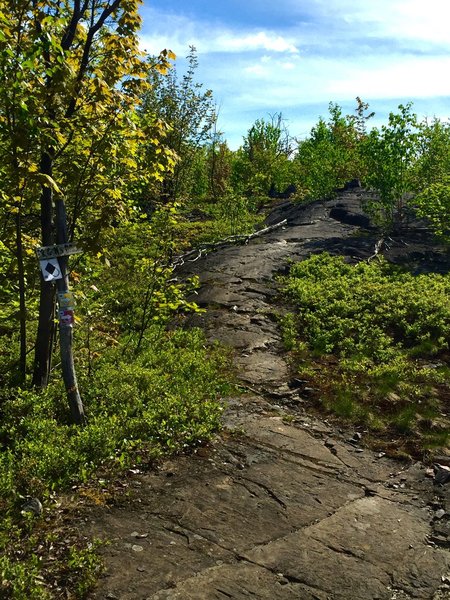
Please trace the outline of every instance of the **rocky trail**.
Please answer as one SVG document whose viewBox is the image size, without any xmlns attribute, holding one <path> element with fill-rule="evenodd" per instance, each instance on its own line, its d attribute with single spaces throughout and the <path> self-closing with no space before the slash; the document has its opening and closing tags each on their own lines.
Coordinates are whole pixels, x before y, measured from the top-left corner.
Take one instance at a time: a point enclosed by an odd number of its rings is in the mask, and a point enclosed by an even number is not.
<svg viewBox="0 0 450 600">
<path fill-rule="evenodd" d="M 137 473 L 131 478 L 131 500 L 93 513 L 86 527 L 87 534 L 111 540 L 102 552 L 107 570 L 90 598 L 100 600 L 216 600 L 233 599 L 301 600 L 450 599 L 450 546 L 449 485 L 436 486 L 421 463 L 397 462 L 364 447 L 363 439 L 309 414 L 305 401 L 308 390 L 298 386 L 286 364 L 274 312 L 277 292 L 273 274 L 284 270 L 289 260 L 301 259 L 324 249 L 360 260 L 373 254 L 376 235 L 360 210 L 360 191 L 342 192 L 335 200 L 297 208 L 288 202 L 280 204 L 267 221 L 272 224 L 286 218 L 288 224 L 244 245 L 228 247 L 179 268 L 182 277 L 197 272 L 202 280 L 197 300 L 207 311 L 190 319 L 192 324 L 204 327 L 210 340 L 218 340 L 234 348 L 239 375 L 246 393 L 242 397 L 228 399 L 224 417 L 224 431 L 215 442 L 191 455 L 168 460 L 149 473 Z M 392 242 L 385 253 L 393 260 L 413 263 L 418 271 L 427 268 L 444 272 L 448 267 L 444 253 L 429 247 L 426 231 L 417 229 Z"/>
</svg>

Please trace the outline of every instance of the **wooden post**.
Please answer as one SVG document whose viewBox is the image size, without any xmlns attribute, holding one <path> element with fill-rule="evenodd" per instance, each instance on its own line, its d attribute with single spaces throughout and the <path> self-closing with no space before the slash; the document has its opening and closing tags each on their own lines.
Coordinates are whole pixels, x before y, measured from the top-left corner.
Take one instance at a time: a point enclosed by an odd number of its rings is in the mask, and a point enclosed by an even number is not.
<svg viewBox="0 0 450 600">
<path fill-rule="evenodd" d="M 60 348 L 62 371 L 63 378 L 73 421 L 77 424 L 82 425 L 86 423 L 86 419 L 83 405 L 78 386 L 73 355 L 73 306 L 71 311 L 65 310 L 60 300 L 62 295 L 69 293 L 69 284 L 67 264 L 68 264 L 68 256 L 60 256 L 58 260 L 60 267 L 62 277 L 56 281 L 59 301 L 58 306 L 60 341 Z M 58 198 L 55 203 L 56 227 L 57 244 L 68 243 L 67 228 L 67 222 L 65 204 L 63 199 Z"/>
</svg>

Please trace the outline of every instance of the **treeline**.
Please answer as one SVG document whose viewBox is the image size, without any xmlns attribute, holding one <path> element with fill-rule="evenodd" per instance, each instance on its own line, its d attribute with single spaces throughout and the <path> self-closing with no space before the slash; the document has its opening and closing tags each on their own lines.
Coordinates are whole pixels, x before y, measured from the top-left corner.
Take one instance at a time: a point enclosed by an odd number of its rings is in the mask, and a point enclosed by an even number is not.
<svg viewBox="0 0 450 600">
<path fill-rule="evenodd" d="M 293 201 L 307 201 L 329 197 L 351 180 L 358 179 L 362 185 L 378 192 L 381 201 L 372 206 L 373 215 L 384 229 L 392 227 L 394 219 L 400 215 L 407 202 L 414 198 L 413 205 L 431 220 L 438 234 L 448 235 L 450 152 L 450 123 L 436 118 L 419 120 L 413 109 L 412 102 L 398 106 L 397 112 L 391 112 L 387 123 L 379 127 L 371 127 L 371 119 L 376 115 L 358 96 L 353 114 L 346 115 L 337 103 L 330 102 L 328 117 L 321 117 L 304 140 L 290 134 L 281 113 L 256 120 L 243 138 L 243 145 L 236 151 L 231 151 L 216 126 L 213 112 L 208 113 L 210 129 L 202 131 L 203 144 L 186 144 L 186 161 L 177 175 L 177 185 L 173 187 L 172 200 L 206 202 L 222 200 L 227 194 L 245 200 L 252 207 L 261 205 L 269 198 L 291 197 Z"/>
</svg>

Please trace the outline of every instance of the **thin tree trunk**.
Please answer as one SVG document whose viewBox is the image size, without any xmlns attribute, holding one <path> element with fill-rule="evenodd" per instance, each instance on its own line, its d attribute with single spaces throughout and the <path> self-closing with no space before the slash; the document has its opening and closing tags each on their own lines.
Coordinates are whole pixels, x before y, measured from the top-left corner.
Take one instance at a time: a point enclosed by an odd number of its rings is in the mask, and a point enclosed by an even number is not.
<svg viewBox="0 0 450 600">
<path fill-rule="evenodd" d="M 210 165 L 210 188 L 214 201 L 217 202 L 216 175 L 216 166 L 217 162 L 216 149 L 216 139 L 217 138 L 213 137 L 213 141 L 211 146 L 210 153 L 211 158 Z"/>
<path fill-rule="evenodd" d="M 36 338 L 34 362 L 33 385 L 39 389 L 43 389 L 48 385 L 50 376 L 51 358 L 54 323 L 54 312 L 55 290 L 51 282 L 45 282 L 41 277 L 40 286 L 39 307 L 38 328 Z"/>
<path fill-rule="evenodd" d="M 25 285 L 25 281 L 23 257 L 22 232 L 20 206 L 19 211 L 16 216 L 16 240 L 18 272 L 19 296 L 19 310 L 20 332 L 20 346 L 19 369 L 20 379 L 25 381 L 26 373 L 27 339 L 26 332 L 26 308 Z"/>
<path fill-rule="evenodd" d="M 41 275 L 40 284 L 40 293 L 38 326 L 35 349 L 33 385 L 41 389 L 45 388 L 48 384 L 50 375 L 51 357 L 54 322 L 54 304 L 55 290 L 52 283 L 44 281 Z M 53 231 L 53 196 L 51 187 L 43 187 L 40 200 L 41 206 L 41 220 L 42 242 L 43 246 L 51 246 L 54 242 Z M 52 164 L 53 160 L 50 152 L 44 152 L 41 158 L 40 172 L 52 177 Z"/>
<path fill-rule="evenodd" d="M 59 316 L 60 348 L 61 356 L 62 373 L 67 395 L 68 402 L 70 407 L 72 419 L 76 424 L 82 425 L 86 423 L 86 418 L 82 401 L 78 387 L 73 355 L 73 312 L 71 319 L 64 318 L 60 305 Z M 56 200 L 56 235 L 58 244 L 68 243 L 67 220 L 65 202 L 61 199 Z M 58 259 L 60 267 L 62 278 L 57 280 L 57 289 L 59 294 L 67 294 L 69 291 L 69 283 L 67 266 L 68 260 L 68 256 L 63 256 Z"/>
</svg>

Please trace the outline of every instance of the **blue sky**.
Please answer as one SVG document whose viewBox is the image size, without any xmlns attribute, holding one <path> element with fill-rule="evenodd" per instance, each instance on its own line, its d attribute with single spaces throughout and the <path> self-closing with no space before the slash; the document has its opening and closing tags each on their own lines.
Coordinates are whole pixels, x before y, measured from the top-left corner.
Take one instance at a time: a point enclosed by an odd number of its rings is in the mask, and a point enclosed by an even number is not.
<svg viewBox="0 0 450 600">
<path fill-rule="evenodd" d="M 143 18 L 142 47 L 155 55 L 165 47 L 177 53 L 177 68 L 182 72 L 189 45 L 196 45 L 199 60 L 198 79 L 207 88 L 212 89 L 219 109 L 219 126 L 232 149 L 242 144 L 242 137 L 255 120 L 282 112 L 292 136 L 305 137 L 320 115 L 327 116 L 329 101 L 337 102 L 349 113 L 354 110 L 356 96 L 360 96 L 376 113 L 376 124 L 380 124 L 399 103 L 413 99 L 415 111 L 420 116 L 447 118 L 450 114 L 450 0 L 222 0 L 145 0 L 141 12 Z"/>
</svg>

